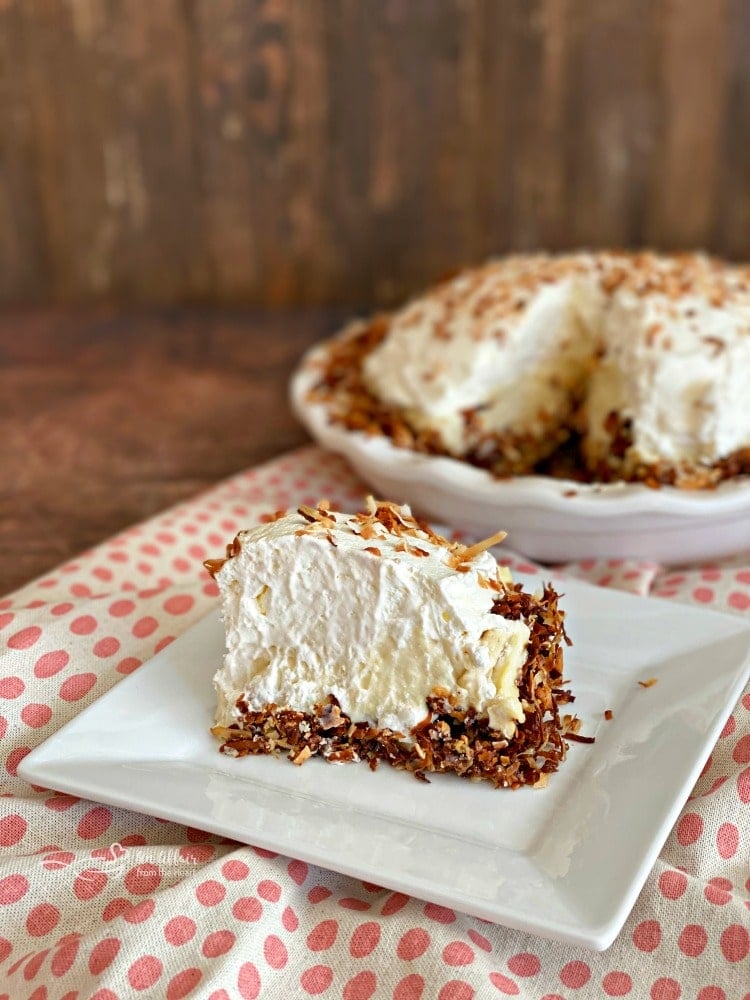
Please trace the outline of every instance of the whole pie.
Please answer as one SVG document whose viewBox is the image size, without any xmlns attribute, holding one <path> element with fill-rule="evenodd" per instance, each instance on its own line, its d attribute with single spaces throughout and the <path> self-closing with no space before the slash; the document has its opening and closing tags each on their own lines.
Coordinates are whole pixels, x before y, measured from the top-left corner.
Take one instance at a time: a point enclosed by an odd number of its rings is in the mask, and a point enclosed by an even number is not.
<svg viewBox="0 0 750 1000">
<path fill-rule="evenodd" d="M 596 481 L 631 480 L 701 489 L 750 471 L 750 270 L 699 254 L 669 255 L 602 252 L 561 255 L 519 255 L 493 260 L 443 282 L 395 312 L 352 324 L 329 344 L 312 398 L 326 405 L 330 419 L 351 429 L 386 435 L 399 447 L 455 457 L 504 476 L 550 471 Z"/>
</svg>

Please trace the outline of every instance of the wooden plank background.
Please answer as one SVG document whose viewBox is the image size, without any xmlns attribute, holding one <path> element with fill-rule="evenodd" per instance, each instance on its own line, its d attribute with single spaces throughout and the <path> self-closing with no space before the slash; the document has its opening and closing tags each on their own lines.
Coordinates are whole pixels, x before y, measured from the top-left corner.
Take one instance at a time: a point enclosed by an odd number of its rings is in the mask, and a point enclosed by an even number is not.
<svg viewBox="0 0 750 1000">
<path fill-rule="evenodd" d="M 0 302 L 239 302 L 263 305 L 391 302 L 459 265 L 510 249 L 612 245 L 705 248 L 736 258 L 750 258 L 750 5 L 746 0 L 100 0 L 0 0 Z"/>
</svg>

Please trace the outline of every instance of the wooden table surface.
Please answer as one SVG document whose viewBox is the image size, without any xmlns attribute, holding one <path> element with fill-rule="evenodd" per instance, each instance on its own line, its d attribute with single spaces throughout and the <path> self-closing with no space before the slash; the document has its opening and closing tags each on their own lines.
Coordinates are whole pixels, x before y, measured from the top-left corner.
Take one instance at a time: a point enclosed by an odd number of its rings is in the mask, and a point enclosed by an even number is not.
<svg viewBox="0 0 750 1000">
<path fill-rule="evenodd" d="M 287 378 L 305 347 L 333 332 L 346 316 L 342 311 L 324 310 L 284 312 L 191 310 L 131 313 L 89 309 L 85 311 L 5 311 L 0 320 L 0 596 L 110 535 L 210 486 L 225 477 L 304 443 L 308 437 L 292 415 L 287 400 Z"/>
</svg>

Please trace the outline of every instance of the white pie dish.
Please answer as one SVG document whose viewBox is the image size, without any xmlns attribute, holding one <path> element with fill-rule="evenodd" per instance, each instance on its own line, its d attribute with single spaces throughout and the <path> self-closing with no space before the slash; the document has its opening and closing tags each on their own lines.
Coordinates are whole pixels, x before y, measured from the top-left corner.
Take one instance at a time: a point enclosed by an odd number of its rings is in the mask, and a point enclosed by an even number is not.
<svg viewBox="0 0 750 1000">
<path fill-rule="evenodd" d="M 453 458 L 422 454 L 394 446 L 387 437 L 351 431 L 330 421 L 325 404 L 309 401 L 310 390 L 317 383 L 327 348 L 325 342 L 305 354 L 291 381 L 291 403 L 298 417 L 318 444 L 341 455 L 380 496 L 411 505 L 415 513 L 478 536 L 486 536 L 502 528 L 508 532 L 508 547 L 530 558 L 550 563 L 587 558 L 640 558 L 675 565 L 718 559 L 750 548 L 750 476 L 722 482 L 715 490 L 688 490 L 665 486 L 655 490 L 639 483 L 588 484 L 538 475 L 498 479 L 487 471 Z"/>
</svg>

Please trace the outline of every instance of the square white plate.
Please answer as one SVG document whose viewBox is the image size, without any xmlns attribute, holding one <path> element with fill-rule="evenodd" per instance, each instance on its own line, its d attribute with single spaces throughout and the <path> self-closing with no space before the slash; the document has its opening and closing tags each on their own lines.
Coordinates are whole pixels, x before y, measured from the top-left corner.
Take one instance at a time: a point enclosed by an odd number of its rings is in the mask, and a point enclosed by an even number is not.
<svg viewBox="0 0 750 1000">
<path fill-rule="evenodd" d="M 217 614 L 209 615 L 27 756 L 18 771 L 29 782 L 173 820 L 267 848 L 524 931 L 595 949 L 607 948 L 621 928 L 726 719 L 750 676 L 750 625 L 742 619 L 558 579 L 573 646 L 567 653 L 567 669 L 584 733 L 597 737 L 593 745 L 572 744 L 569 757 L 543 790 L 506 791 L 440 774 L 427 785 L 383 765 L 373 774 L 365 764 L 333 766 L 315 758 L 299 768 L 282 759 L 223 756 L 209 732 L 214 706 L 212 676 L 223 654 L 223 631 Z M 659 683 L 646 689 L 637 683 L 653 676 Z M 615 715 L 605 722 L 605 708 Z"/>
</svg>

